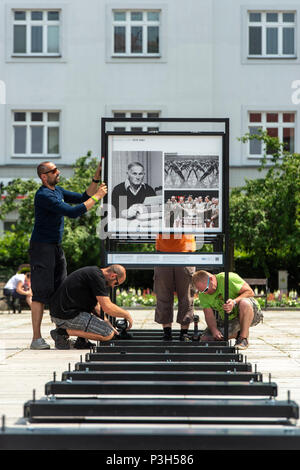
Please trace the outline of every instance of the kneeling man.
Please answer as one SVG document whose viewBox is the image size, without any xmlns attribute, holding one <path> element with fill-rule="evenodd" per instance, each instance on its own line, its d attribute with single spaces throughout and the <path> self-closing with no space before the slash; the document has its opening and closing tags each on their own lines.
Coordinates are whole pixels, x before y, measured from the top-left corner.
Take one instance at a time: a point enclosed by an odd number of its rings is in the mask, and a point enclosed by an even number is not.
<svg viewBox="0 0 300 470">
<path fill-rule="evenodd" d="M 254 297 L 254 293 L 250 286 L 236 273 L 229 273 L 228 292 L 229 297 L 225 304 L 224 296 L 225 272 L 214 275 L 206 271 L 201 270 L 193 274 L 193 285 L 199 293 L 200 302 L 204 312 L 206 322 L 208 327 L 201 336 L 201 340 L 207 341 L 212 340 L 222 340 L 224 336 L 224 318 L 227 313 L 228 317 L 228 339 L 236 338 L 236 348 L 241 349 L 248 348 L 249 328 L 256 325 L 263 320 L 263 315 L 257 302 Z M 218 311 L 218 318 L 215 317 L 214 311 Z"/>
<path fill-rule="evenodd" d="M 124 282 L 126 278 L 126 271 L 124 267 L 120 265 L 112 265 L 105 268 L 100 268 L 96 266 L 90 266 L 81 268 L 75 271 L 68 276 L 51 298 L 49 306 L 50 310 L 51 319 L 58 327 L 50 332 L 51 336 L 55 342 L 56 349 L 70 349 L 69 335 L 81 338 L 86 342 L 89 340 L 100 341 L 107 341 L 113 338 L 116 331 L 108 320 L 102 320 L 97 315 L 97 309 L 99 315 L 100 307 L 108 315 L 114 317 L 121 317 L 128 321 L 128 328 L 132 327 L 133 320 L 129 312 L 112 303 L 109 296 L 109 288 L 118 286 Z"/>
</svg>

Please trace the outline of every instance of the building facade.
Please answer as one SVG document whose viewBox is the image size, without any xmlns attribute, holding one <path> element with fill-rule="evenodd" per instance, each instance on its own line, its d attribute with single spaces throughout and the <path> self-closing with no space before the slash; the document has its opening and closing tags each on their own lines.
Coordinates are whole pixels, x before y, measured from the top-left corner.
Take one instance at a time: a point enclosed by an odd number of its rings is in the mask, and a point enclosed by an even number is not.
<svg viewBox="0 0 300 470">
<path fill-rule="evenodd" d="M 0 180 L 5 183 L 16 177 L 30 178 L 36 176 L 35 168 L 40 161 L 53 160 L 67 177 L 71 172 L 71 166 L 77 158 L 91 150 L 94 157 L 101 154 L 101 117 L 230 118 L 230 187 L 242 185 L 245 178 L 255 178 L 263 149 L 257 140 L 244 145 L 237 139 L 247 132 L 256 133 L 258 128 L 266 129 L 270 135 L 279 137 L 292 152 L 299 149 L 299 122 L 298 109 L 300 101 L 300 59 L 298 50 L 300 42 L 300 1 L 285 2 L 246 0 L 118 0 L 68 0 L 0 0 Z M 158 130 L 157 123 L 152 122 L 145 129 Z M 141 126 L 137 123 L 126 128 L 140 130 Z M 124 122 L 114 126 L 124 130 Z"/>
</svg>

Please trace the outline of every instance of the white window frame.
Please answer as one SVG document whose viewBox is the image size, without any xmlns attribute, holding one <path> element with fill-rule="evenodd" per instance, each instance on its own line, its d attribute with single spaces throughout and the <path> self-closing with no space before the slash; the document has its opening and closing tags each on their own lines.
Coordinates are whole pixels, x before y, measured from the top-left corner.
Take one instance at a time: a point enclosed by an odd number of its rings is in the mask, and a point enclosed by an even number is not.
<svg viewBox="0 0 300 470">
<path fill-rule="evenodd" d="M 112 22 L 111 37 L 112 51 L 111 56 L 117 58 L 124 57 L 131 58 L 135 57 L 140 58 L 146 58 L 151 57 L 156 58 L 161 56 L 161 9 L 153 8 L 146 9 L 134 8 L 130 9 L 114 8 L 112 10 Z M 143 34 L 142 52 L 131 52 L 131 26 L 142 26 Z M 158 27 L 159 46 L 159 50 L 157 53 L 147 52 L 148 38 L 148 26 L 153 26 Z M 120 26 L 125 27 L 125 52 L 114 52 L 114 28 Z M 147 14 L 152 12 L 159 13 L 159 20 L 153 21 L 147 19 Z M 124 12 L 126 17 L 125 21 L 118 21 L 114 19 L 114 13 L 120 13 Z M 135 13 L 135 12 L 143 14 L 143 20 L 137 21 L 131 19 L 131 13 Z"/>
<path fill-rule="evenodd" d="M 135 130 L 134 128 L 140 128 L 139 132 L 158 132 L 160 128 L 159 127 L 159 123 L 152 122 L 154 123 L 151 126 L 151 122 L 147 123 L 140 123 L 144 125 L 140 126 L 138 120 L 136 123 L 132 122 L 133 123 L 127 122 L 120 122 L 120 125 L 116 126 L 114 124 L 113 129 L 114 131 L 127 132 L 131 132 Z M 116 114 L 122 114 L 122 118 L 130 118 L 134 117 L 133 114 L 141 114 L 140 118 L 148 118 L 150 114 L 157 114 L 156 118 L 160 118 L 161 112 L 158 110 L 147 110 L 149 111 L 133 110 L 130 111 L 126 110 L 113 110 L 112 113 L 113 117 L 116 117 Z"/>
<path fill-rule="evenodd" d="M 43 7 L 39 8 L 38 5 L 33 8 L 25 8 L 19 7 L 11 9 L 12 21 L 12 57 L 51 57 L 61 57 L 61 20 L 62 10 L 59 8 L 45 8 Z M 26 26 L 26 52 L 14 52 L 14 27 L 17 25 L 22 25 Z M 31 52 L 31 26 L 42 26 L 43 46 L 43 50 L 40 52 Z M 59 47 L 57 52 L 48 52 L 48 26 L 58 26 L 58 39 Z M 30 14 L 35 11 L 39 11 L 43 12 L 43 20 L 32 20 Z M 59 20 L 48 20 L 47 18 L 48 12 L 54 12 L 54 11 L 59 13 Z M 15 20 L 15 11 L 25 11 L 25 20 Z"/>
<path fill-rule="evenodd" d="M 294 109 L 290 110 L 274 110 L 276 109 L 262 111 L 258 109 L 252 109 L 248 110 L 247 119 L 247 132 L 251 133 L 250 132 L 250 128 L 260 128 L 265 132 L 267 128 L 271 128 L 273 127 L 278 129 L 278 138 L 280 142 L 283 142 L 283 128 L 294 128 L 294 153 L 296 150 L 296 141 L 297 119 L 297 114 Z M 265 148 L 263 141 L 261 144 L 261 154 L 250 154 L 250 140 L 247 147 L 247 155 L 249 159 L 260 159 L 264 156 Z M 254 114 L 259 113 L 262 117 L 261 122 L 250 122 L 250 114 Z M 283 122 L 283 114 L 287 114 L 294 114 L 295 117 L 294 122 Z M 267 114 L 278 114 L 278 122 L 267 122 Z M 272 158 L 272 155 L 267 155 L 267 158 Z"/>
<path fill-rule="evenodd" d="M 297 44 L 297 11 L 288 9 L 286 10 L 247 10 L 247 59 L 295 59 L 297 56 L 297 52 L 296 48 Z M 262 52 L 261 54 L 250 54 L 249 49 L 250 44 L 249 41 L 249 32 L 251 26 L 256 27 L 261 27 L 262 31 L 262 36 L 261 40 Z M 268 27 L 277 28 L 278 32 L 278 53 L 274 54 L 268 54 L 266 50 L 267 44 L 266 36 L 266 32 Z M 283 48 L 283 28 L 290 28 L 294 30 L 294 54 L 283 54 L 282 50 Z M 261 16 L 261 22 L 250 22 L 250 13 L 259 13 Z M 267 14 L 274 13 L 278 14 L 278 22 L 267 22 Z M 294 22 L 283 22 L 283 14 L 290 13 L 294 14 Z"/>
<path fill-rule="evenodd" d="M 57 109 L 40 110 L 36 109 L 27 110 L 21 109 L 12 109 L 11 112 L 12 125 L 11 144 L 11 156 L 14 158 L 24 158 L 28 159 L 35 158 L 59 158 L 61 155 L 60 151 L 61 147 L 61 111 Z M 31 153 L 31 128 L 35 126 L 43 126 L 43 153 Z M 15 127 L 26 127 L 26 153 L 15 153 L 15 149 L 14 145 L 15 141 Z M 58 138 L 59 153 L 48 153 L 48 128 L 53 127 L 59 128 L 59 140 Z M 42 113 L 42 121 L 31 121 L 31 113 Z M 48 121 L 48 113 L 59 113 L 59 121 Z M 25 113 L 25 121 L 15 121 L 15 113 Z"/>
</svg>

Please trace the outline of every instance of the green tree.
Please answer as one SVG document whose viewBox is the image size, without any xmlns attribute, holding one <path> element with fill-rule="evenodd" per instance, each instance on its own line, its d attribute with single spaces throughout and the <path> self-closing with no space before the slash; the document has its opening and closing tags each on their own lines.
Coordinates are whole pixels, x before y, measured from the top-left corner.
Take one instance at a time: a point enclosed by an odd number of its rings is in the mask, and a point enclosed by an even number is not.
<svg viewBox="0 0 300 470">
<path fill-rule="evenodd" d="M 244 143 L 252 139 L 259 139 L 265 147 L 265 153 L 259 170 L 265 169 L 266 173 L 263 177 L 253 180 L 247 180 L 244 186 L 232 190 L 230 200 L 230 232 L 236 248 L 245 251 L 253 257 L 254 265 L 263 267 L 265 275 L 269 276 L 269 259 L 275 256 L 286 259 L 287 264 L 291 258 L 299 260 L 300 250 L 300 190 L 300 154 L 286 152 L 283 144 L 276 138 L 269 137 L 264 131 L 255 136 L 247 134 L 241 139 Z M 266 154 L 271 154 L 270 163 Z"/>
<path fill-rule="evenodd" d="M 0 217 L 3 221 L 9 212 L 16 210 L 18 213 L 18 219 L 10 232 L 5 232 L 0 241 L 0 258 L 1 266 L 11 268 L 28 261 L 28 250 L 29 242 L 34 222 L 34 195 L 40 184 L 33 180 L 24 181 L 20 179 L 16 179 L 2 189 L 2 194 L 3 198 L 0 208 Z M 65 218 L 65 227 L 63 240 L 63 244 L 68 264 L 68 271 L 70 272 L 79 267 L 86 265 L 99 263 L 100 255 L 100 241 L 96 234 L 96 229 L 99 222 L 100 218 L 97 214 L 97 208 L 95 207 L 81 217 L 76 219 Z M 96 169 L 98 164 L 97 158 L 91 158 L 91 151 L 85 156 L 78 158 L 73 167 L 73 175 L 68 179 L 61 177 L 59 184 L 66 189 L 82 193 L 89 185 Z"/>
</svg>

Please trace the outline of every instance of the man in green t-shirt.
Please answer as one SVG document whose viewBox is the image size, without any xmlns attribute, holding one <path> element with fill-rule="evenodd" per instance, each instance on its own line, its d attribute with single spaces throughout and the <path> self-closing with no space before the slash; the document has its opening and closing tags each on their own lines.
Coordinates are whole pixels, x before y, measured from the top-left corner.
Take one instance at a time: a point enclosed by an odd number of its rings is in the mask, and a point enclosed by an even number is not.
<svg viewBox="0 0 300 470">
<path fill-rule="evenodd" d="M 225 294 L 225 272 L 215 275 L 203 270 L 200 270 L 193 274 L 193 284 L 195 288 L 199 293 L 200 302 L 204 312 L 206 322 L 208 327 L 204 332 L 200 340 L 222 340 L 224 336 L 224 318 L 226 313 L 228 316 L 228 339 L 232 338 L 236 338 L 236 342 L 235 346 L 239 349 L 246 349 L 248 346 L 249 328 L 258 324 L 263 319 L 263 315 L 257 302 L 254 297 L 254 293 L 250 286 L 237 274 L 230 272 L 228 276 L 228 300 L 225 302 L 224 298 Z M 215 310 L 218 314 L 217 319 L 215 316 Z"/>
</svg>

